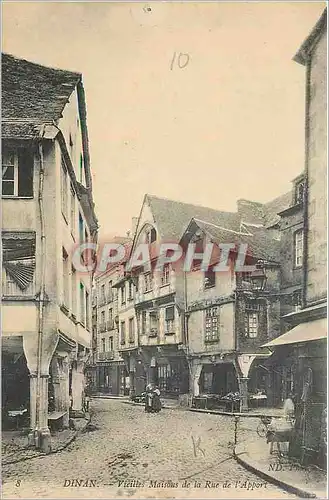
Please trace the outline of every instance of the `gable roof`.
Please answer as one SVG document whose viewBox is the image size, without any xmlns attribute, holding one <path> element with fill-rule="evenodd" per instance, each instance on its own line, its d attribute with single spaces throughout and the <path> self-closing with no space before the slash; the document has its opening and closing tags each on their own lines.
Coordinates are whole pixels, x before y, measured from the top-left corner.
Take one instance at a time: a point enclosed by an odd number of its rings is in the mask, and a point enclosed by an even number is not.
<svg viewBox="0 0 329 500">
<path fill-rule="evenodd" d="M 220 211 L 215 209 L 209 208 L 187 203 L 161 198 L 147 194 L 145 199 L 149 204 L 160 235 L 163 240 L 174 241 L 179 241 L 186 227 L 192 218 L 197 218 L 218 224 L 234 230 L 239 230 L 240 220 L 237 213 Z"/>
<path fill-rule="evenodd" d="M 21 122 L 20 128 L 16 132 L 18 135 L 31 134 L 31 127 L 39 125 L 46 122 L 50 123 L 61 118 L 63 110 L 71 95 L 77 85 L 81 80 L 81 74 L 69 71 L 47 67 L 6 54 L 2 54 L 2 121 L 7 123 L 5 126 L 5 132 L 7 136 L 10 130 L 8 122 Z M 13 132 L 15 132 L 16 123 L 13 126 Z"/>
</svg>

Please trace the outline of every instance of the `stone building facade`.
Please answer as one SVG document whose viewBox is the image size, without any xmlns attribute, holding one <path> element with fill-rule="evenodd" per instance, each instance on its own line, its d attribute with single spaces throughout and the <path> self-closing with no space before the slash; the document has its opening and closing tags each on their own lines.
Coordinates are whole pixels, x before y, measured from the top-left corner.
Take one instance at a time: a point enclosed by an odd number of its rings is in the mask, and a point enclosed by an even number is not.
<svg viewBox="0 0 329 500">
<path fill-rule="evenodd" d="M 296 419 L 294 434 L 290 448 L 290 454 L 299 458 L 303 463 L 312 462 L 323 466 L 326 462 L 326 444 L 321 441 L 321 426 L 326 414 L 327 386 L 327 203 L 327 108 L 326 82 L 327 62 L 327 8 L 322 15 L 294 57 L 295 61 L 305 66 L 306 80 L 305 92 L 306 96 L 305 123 L 305 157 L 303 215 L 294 207 L 284 214 L 283 221 L 286 219 L 285 215 L 294 213 L 299 233 L 302 224 L 303 236 L 302 246 L 298 237 L 301 252 L 296 252 L 296 242 L 293 250 L 298 268 L 291 272 L 294 278 L 302 283 L 302 300 L 296 309 L 283 315 L 286 333 L 266 345 L 274 352 L 272 356 L 273 367 L 281 365 L 284 369 L 289 388 L 295 395 Z"/>
<path fill-rule="evenodd" d="M 79 73 L 47 68 L 3 53 L 2 62 L 2 267 L 2 381 L 4 413 L 24 408 L 28 410 L 31 443 L 46 450 L 50 448 L 49 421 L 62 418 L 64 425 L 68 425 L 69 409 L 81 413 L 85 363 L 90 351 L 91 305 L 92 273 L 79 273 L 71 259 L 76 244 L 97 240 L 97 223 L 93 203 L 85 101 L 82 77 Z"/>
</svg>

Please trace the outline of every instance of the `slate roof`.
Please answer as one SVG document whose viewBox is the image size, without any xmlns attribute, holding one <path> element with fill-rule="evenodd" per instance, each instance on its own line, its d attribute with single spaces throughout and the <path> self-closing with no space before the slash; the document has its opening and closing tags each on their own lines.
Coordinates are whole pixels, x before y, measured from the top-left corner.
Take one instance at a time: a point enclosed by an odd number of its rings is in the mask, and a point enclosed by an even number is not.
<svg viewBox="0 0 329 500">
<path fill-rule="evenodd" d="M 55 122 L 61 117 L 64 108 L 77 84 L 81 79 L 81 74 L 69 71 L 47 67 L 6 54 L 2 54 L 2 107 L 3 137 L 32 138 L 38 133 L 41 124 Z"/>
<path fill-rule="evenodd" d="M 240 224 L 240 219 L 237 213 L 220 211 L 214 209 L 158 197 L 151 195 L 146 195 L 146 199 L 149 203 L 151 209 L 160 235 L 163 240 L 178 242 L 192 218 L 196 218 L 200 219 L 233 229 L 239 230 Z"/>
<path fill-rule="evenodd" d="M 277 214 L 282 211 L 288 208 L 292 205 L 292 190 L 286 193 L 265 204 L 264 205 L 264 225 L 268 228 L 274 225 L 279 222 L 280 218 Z"/>
<path fill-rule="evenodd" d="M 241 232 L 235 232 L 231 231 L 227 228 L 220 227 L 213 224 L 210 224 L 205 221 L 201 221 L 194 218 L 196 224 L 203 230 L 208 233 L 214 243 L 230 243 L 239 244 L 243 243 L 248 245 L 248 250 L 255 258 L 275 262 L 279 262 L 280 242 L 272 238 L 271 236 L 265 228 L 252 228 L 252 234 L 248 234 Z"/>
<path fill-rule="evenodd" d="M 253 224 L 264 224 L 264 207 L 262 203 L 244 199 L 238 199 L 237 202 L 238 212 L 241 218 L 241 221 L 246 223 Z"/>
</svg>

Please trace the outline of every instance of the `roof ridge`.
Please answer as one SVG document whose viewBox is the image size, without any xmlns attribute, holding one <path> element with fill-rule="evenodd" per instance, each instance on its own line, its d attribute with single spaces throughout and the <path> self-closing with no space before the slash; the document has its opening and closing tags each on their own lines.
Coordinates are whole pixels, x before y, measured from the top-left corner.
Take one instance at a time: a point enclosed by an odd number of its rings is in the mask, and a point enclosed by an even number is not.
<svg viewBox="0 0 329 500">
<path fill-rule="evenodd" d="M 220 212 L 226 214 L 238 215 L 238 213 L 237 212 L 227 211 L 210 207 L 198 204 L 186 202 L 185 201 L 175 200 L 170 198 L 162 197 L 155 195 L 154 195 L 147 193 L 145 196 L 149 198 L 154 198 L 160 200 L 168 201 L 181 204 L 199 208 L 203 208 L 208 210 L 212 210 L 218 212 Z"/>
</svg>

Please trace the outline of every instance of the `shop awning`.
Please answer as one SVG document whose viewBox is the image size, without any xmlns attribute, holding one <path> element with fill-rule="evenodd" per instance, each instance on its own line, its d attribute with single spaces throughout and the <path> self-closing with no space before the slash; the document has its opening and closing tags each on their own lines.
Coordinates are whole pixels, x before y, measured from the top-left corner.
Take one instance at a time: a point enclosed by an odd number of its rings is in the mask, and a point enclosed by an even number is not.
<svg viewBox="0 0 329 500">
<path fill-rule="evenodd" d="M 327 338 L 327 322 L 326 318 L 324 318 L 299 324 L 284 334 L 263 345 L 262 347 L 274 347 L 278 346 L 298 343 L 302 343 L 311 341 L 323 339 Z"/>
</svg>

